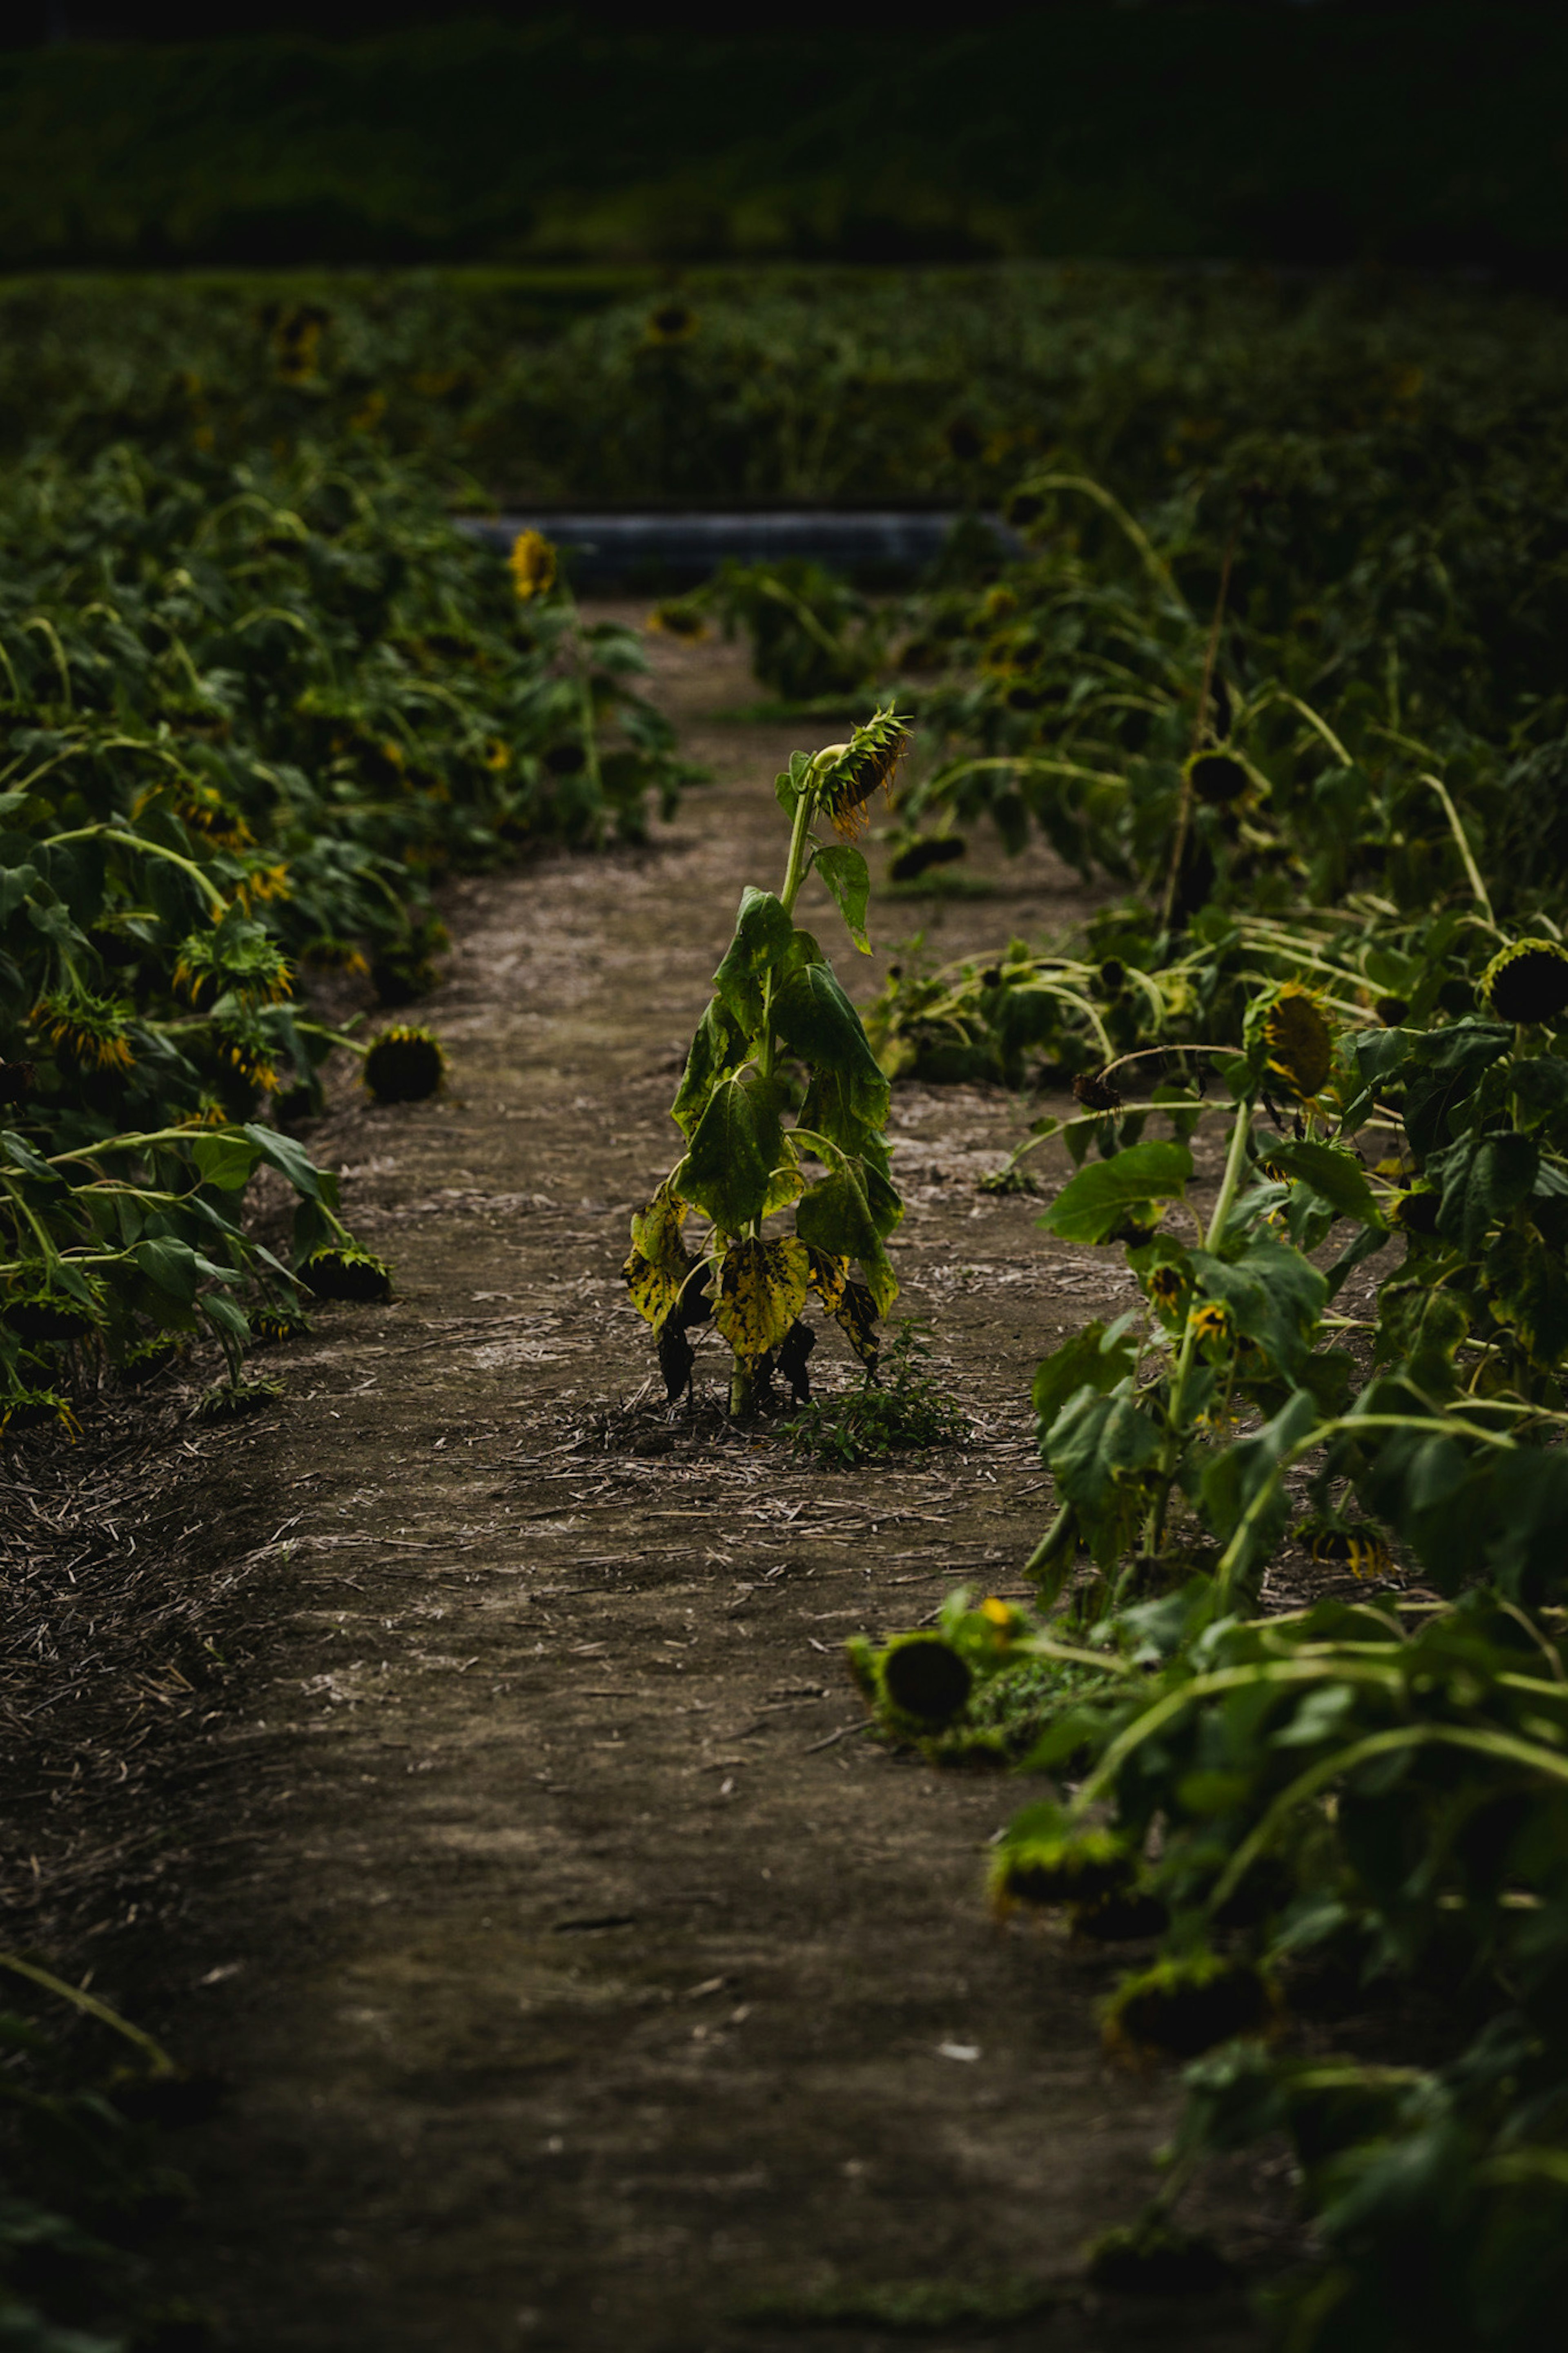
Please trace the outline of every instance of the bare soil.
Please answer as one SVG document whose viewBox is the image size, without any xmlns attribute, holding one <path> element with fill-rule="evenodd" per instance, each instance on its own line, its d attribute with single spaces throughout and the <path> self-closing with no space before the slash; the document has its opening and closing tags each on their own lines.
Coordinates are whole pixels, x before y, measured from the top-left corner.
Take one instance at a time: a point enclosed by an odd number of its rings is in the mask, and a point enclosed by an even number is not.
<svg viewBox="0 0 1568 2353">
<path fill-rule="evenodd" d="M 711 1409 L 668 1411 L 619 1276 L 629 1218 L 677 1155 L 668 1101 L 743 881 L 774 879 L 784 842 L 771 783 L 800 732 L 714 718 L 756 695 L 735 653 L 658 640 L 658 691 L 712 774 L 647 849 L 540 864 L 453 889 L 450 977 L 423 1011 L 450 1049 L 451 1086 L 429 1105 L 370 1107 L 345 1075 L 311 1149 L 342 1172 L 351 1223 L 397 1267 L 395 1305 L 321 1310 L 314 1336 L 274 1354 L 289 1392 L 275 1412 L 218 1430 L 178 1423 L 155 1514 L 130 1475 L 111 1545 L 95 1520 L 79 1575 L 131 1577 L 132 1539 L 164 1566 L 135 1605 L 168 1673 L 79 1637 L 82 1671 L 36 1725 L 14 1715 L 12 1907 L 29 1943 L 57 1938 L 228 2095 L 175 2147 L 200 2201 L 169 2256 L 174 2283 L 219 2310 L 240 2353 L 726 2353 L 890 2347 L 897 2313 L 876 2297 L 914 2283 L 1060 2291 L 1005 2337 L 1076 2353 L 1143 2344 L 1237 2349 L 1256 2342 L 1241 2297 L 1162 2304 L 1085 2293 L 1080 2249 L 1147 2200 L 1175 2106 L 1170 2083 L 1114 2069 L 1099 2050 L 1095 2006 L 1135 1952 L 1076 1947 L 1037 1921 L 997 1927 L 981 1898 L 986 1843 L 1030 1789 L 993 1774 L 941 1774 L 870 1739 L 841 1663 L 844 1637 L 921 1621 L 954 1583 L 1014 1594 L 1048 1504 L 1026 1409 L 1034 1363 L 1131 1278 L 1040 1235 L 1031 1201 L 976 1193 L 1033 1111 L 998 1090 L 899 1088 L 892 1133 L 909 1215 L 894 1244 L 906 1312 L 930 1320 L 936 1366 L 973 1421 L 973 1442 L 920 1463 L 834 1474 L 797 1461 L 770 1430 L 735 1438 Z M 1046 852 L 975 862 L 994 896 L 874 907 L 877 959 L 835 958 L 863 998 L 917 923 L 943 956 L 1068 921 L 1077 886 Z M 1184 2205 L 1245 2267 L 1268 2260 L 1279 2232 L 1258 2179 L 1240 2175 Z M 1002 2343 L 1001 2326 L 938 2313 L 927 2342 Z M 47 1520 L 48 1449 L 18 1466 Z M 812 1369 L 847 1384 L 852 1367 L 826 1339 Z M 699 1355 L 699 1388 L 717 1396 L 718 1353 Z"/>
</svg>

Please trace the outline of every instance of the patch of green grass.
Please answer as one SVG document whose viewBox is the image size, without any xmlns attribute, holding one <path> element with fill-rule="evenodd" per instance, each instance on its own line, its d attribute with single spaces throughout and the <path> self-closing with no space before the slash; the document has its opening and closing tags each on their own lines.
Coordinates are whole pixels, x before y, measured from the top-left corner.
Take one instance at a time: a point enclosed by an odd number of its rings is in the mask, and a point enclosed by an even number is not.
<svg viewBox="0 0 1568 2353">
<path fill-rule="evenodd" d="M 891 1455 L 964 1443 L 971 1434 L 969 1420 L 923 1366 L 931 1352 L 915 1320 L 904 1319 L 878 1367 L 855 1389 L 812 1400 L 782 1425 L 795 1451 L 833 1467 L 852 1468 L 863 1462 L 887 1461 Z"/>
</svg>

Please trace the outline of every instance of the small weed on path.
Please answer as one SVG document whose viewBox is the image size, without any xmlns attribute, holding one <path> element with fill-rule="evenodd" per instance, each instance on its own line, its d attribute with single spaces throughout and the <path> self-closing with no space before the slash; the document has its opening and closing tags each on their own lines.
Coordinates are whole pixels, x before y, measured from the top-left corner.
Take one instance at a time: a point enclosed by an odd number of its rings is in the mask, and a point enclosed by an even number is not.
<svg viewBox="0 0 1568 2353">
<path fill-rule="evenodd" d="M 868 1461 L 885 1461 L 891 1455 L 962 1443 L 971 1434 L 968 1420 L 923 1366 L 931 1351 L 914 1319 L 904 1319 L 886 1353 L 881 1372 L 868 1372 L 859 1388 L 809 1402 L 784 1425 L 795 1451 L 828 1465 L 848 1469 Z"/>
</svg>

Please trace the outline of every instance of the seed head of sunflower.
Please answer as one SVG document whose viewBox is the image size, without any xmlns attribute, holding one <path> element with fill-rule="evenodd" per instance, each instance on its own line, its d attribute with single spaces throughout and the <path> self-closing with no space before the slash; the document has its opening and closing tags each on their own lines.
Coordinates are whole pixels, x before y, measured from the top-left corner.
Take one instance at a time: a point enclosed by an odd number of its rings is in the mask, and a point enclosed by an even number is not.
<svg viewBox="0 0 1568 2353">
<path fill-rule="evenodd" d="M 1184 773 L 1196 798 L 1211 806 L 1228 806 L 1240 800 L 1249 790 L 1251 780 L 1245 765 L 1232 754 L 1222 751 L 1201 751 L 1187 761 Z"/>
<path fill-rule="evenodd" d="M 1279 987 L 1262 1012 L 1261 1029 L 1267 1075 L 1278 1090 L 1304 1103 L 1314 1099 L 1327 1082 L 1332 1067 L 1333 1032 L 1315 992 L 1289 980 Z"/>
<path fill-rule="evenodd" d="M 1230 1335 L 1230 1312 L 1222 1303 L 1210 1301 L 1194 1309 L 1190 1318 L 1191 1327 L 1196 1338 L 1201 1341 L 1218 1342 L 1226 1340 Z"/>
<path fill-rule="evenodd" d="M 554 545 L 539 531 L 528 528 L 516 536 L 508 560 L 519 600 L 526 601 L 548 592 L 556 580 L 557 560 Z"/>
<path fill-rule="evenodd" d="M 386 1103 L 426 1100 L 438 1091 L 446 1071 L 446 1057 L 438 1040 L 427 1029 L 395 1023 L 383 1030 L 367 1051 L 362 1073 L 367 1089 L 376 1102 Z"/>
<path fill-rule="evenodd" d="M 1552 1021 L 1568 1008 L 1568 949 L 1545 938 L 1527 938 L 1505 946 L 1490 962 L 1481 976 L 1480 987 L 1489 1009 L 1501 1020 L 1515 1024 L 1539 1024 Z"/>
</svg>

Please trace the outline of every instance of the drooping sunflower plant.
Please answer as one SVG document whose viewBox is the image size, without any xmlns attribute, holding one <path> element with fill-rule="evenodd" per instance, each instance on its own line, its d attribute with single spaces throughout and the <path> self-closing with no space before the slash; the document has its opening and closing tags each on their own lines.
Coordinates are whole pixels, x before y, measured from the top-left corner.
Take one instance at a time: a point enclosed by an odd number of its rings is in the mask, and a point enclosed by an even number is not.
<svg viewBox="0 0 1568 2353">
<path fill-rule="evenodd" d="M 677 1398 L 691 1378 L 691 1329 L 710 1320 L 734 1356 L 730 1410 L 743 1418 L 766 1401 L 776 1371 L 804 1400 L 816 1334 L 802 1314 L 812 1295 L 868 1369 L 876 1366 L 879 1327 L 899 1291 L 885 1243 L 902 1216 L 884 1132 L 890 1090 L 859 1020 L 816 939 L 794 921 L 799 892 L 813 871 L 828 889 L 856 947 L 867 954 L 868 866 L 852 843 L 872 795 L 890 782 L 908 743 L 903 721 L 887 708 L 841 743 L 794 757 L 774 787 L 792 828 L 784 878 L 776 893 L 747 886 L 671 1111 L 687 1148 L 651 1201 L 634 1219 L 625 1277 L 638 1310 L 654 1330 L 668 1395 Z M 693 1215 L 709 1222 L 695 1248 L 685 1238 Z M 794 1231 L 767 1230 L 784 1212 L 793 1211 Z"/>
</svg>

